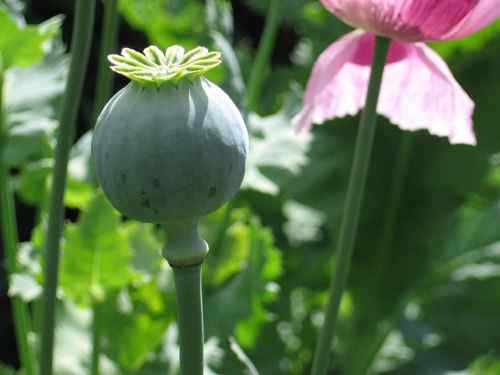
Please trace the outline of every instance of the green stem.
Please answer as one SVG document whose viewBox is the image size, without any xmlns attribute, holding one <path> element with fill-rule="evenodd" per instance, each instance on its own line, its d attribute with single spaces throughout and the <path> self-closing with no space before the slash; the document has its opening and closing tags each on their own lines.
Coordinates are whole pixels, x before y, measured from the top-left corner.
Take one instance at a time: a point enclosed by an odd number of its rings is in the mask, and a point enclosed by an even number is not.
<svg viewBox="0 0 500 375">
<path fill-rule="evenodd" d="M 329 291 L 329 299 L 326 307 L 324 324 L 321 330 L 313 361 L 312 375 L 325 375 L 329 365 L 330 351 L 335 331 L 336 321 L 342 295 L 348 276 L 360 214 L 360 210 L 366 182 L 376 126 L 377 116 L 376 112 L 382 79 L 386 59 L 391 40 L 377 36 L 376 40 L 370 80 L 366 102 L 357 136 L 353 165 L 349 182 L 337 249 L 337 255 L 335 271 Z"/>
<path fill-rule="evenodd" d="M 198 218 L 191 218 L 163 223 L 168 238 L 168 242 L 162 253 L 173 269 L 177 296 L 180 355 L 181 371 L 182 375 L 203 375 L 203 345 L 204 341 L 203 322 L 203 312 L 201 288 L 201 266 L 208 252 L 208 244 L 200 236 L 198 232 Z"/>
<path fill-rule="evenodd" d="M 385 217 L 385 221 L 376 257 L 377 263 L 373 273 L 374 275 L 372 284 L 374 289 L 370 295 L 370 299 L 367 304 L 375 309 L 378 303 L 378 299 L 384 291 L 383 281 L 387 268 L 390 263 L 391 250 L 394 240 L 394 236 L 404 184 L 407 175 L 408 165 L 413 138 L 413 134 L 409 134 L 404 132 L 401 136 L 397 158 L 389 194 L 389 202 Z M 383 313 L 375 311 L 370 312 L 370 318 L 367 326 L 375 329 L 369 329 L 370 334 L 364 330 L 367 335 L 368 345 L 362 348 L 359 344 L 354 344 L 356 353 L 349 362 L 352 369 L 349 373 L 355 375 L 362 375 L 367 373 L 392 326 L 393 319 L 386 319 L 382 325 L 378 320 L 383 317 Z"/>
<path fill-rule="evenodd" d="M 173 268 L 177 297 L 180 353 L 181 375 L 203 375 L 203 345 L 204 341 L 203 324 L 203 316 L 201 286 L 201 264 L 180 268 Z"/>
<path fill-rule="evenodd" d="M 113 78 L 112 72 L 109 68 L 107 57 L 112 51 L 116 49 L 117 38 L 117 34 L 119 26 L 119 16 L 117 10 L 117 0 L 105 0 L 104 5 L 104 12 L 101 36 L 97 75 L 93 116 L 91 120 L 91 127 L 94 127 L 99 114 L 112 92 Z M 92 308 L 93 317 L 92 324 L 92 346 L 91 369 L 91 375 L 99 375 L 99 364 L 101 345 L 102 330 L 101 325 L 101 303 L 95 301 Z M 92 178 L 92 182 L 96 183 L 93 167 L 93 164 L 90 158 L 89 162 L 90 178 Z"/>
<path fill-rule="evenodd" d="M 92 306 L 92 312 L 93 316 L 92 323 L 92 346 L 91 369 L 91 375 L 99 375 L 99 361 L 101 345 L 102 331 L 102 304 L 99 302 L 94 302 Z"/>
<path fill-rule="evenodd" d="M 271 4 L 266 17 L 266 21 L 264 31 L 261 39 L 259 43 L 258 51 L 255 62 L 253 65 L 249 81 L 247 86 L 246 101 L 246 111 L 254 111 L 261 93 L 262 85 L 266 71 L 266 66 L 269 62 L 274 45 L 281 18 L 281 12 L 282 0 L 271 0 Z"/>
<path fill-rule="evenodd" d="M 7 273 L 11 275 L 18 270 L 16 257 L 18 244 L 17 226 L 14 201 L 11 187 L 9 183 L 9 176 L 8 167 L 4 158 L 4 152 L 8 139 L 7 130 L 4 122 L 3 103 L 3 98 L 4 74 L 0 70 L 0 202 L 1 228 L 7 266 Z M 11 299 L 12 305 L 14 325 L 16 338 L 21 364 L 26 375 L 33 375 L 35 370 L 34 358 L 28 340 L 28 335 L 31 330 L 31 322 L 28 307 L 18 296 Z"/>
<path fill-rule="evenodd" d="M 93 116 L 91 126 L 95 126 L 96 121 L 99 114 L 110 95 L 112 90 L 113 76 L 107 58 L 110 53 L 116 49 L 118 27 L 119 25 L 119 18 L 117 10 L 117 0 L 105 0 L 105 4 L 103 20 L 102 35 L 100 42 L 100 50 L 99 54 L 98 67 Z"/>
<path fill-rule="evenodd" d="M 68 81 L 63 99 L 58 138 L 55 153 L 55 164 L 53 174 L 51 198 L 49 208 L 49 213 L 44 270 L 43 310 L 40 361 L 40 375 L 51 375 L 53 370 L 54 322 L 58 276 L 60 239 L 63 226 L 64 205 L 63 201 L 67 175 L 67 166 L 75 129 L 75 121 L 82 93 L 83 84 L 89 55 L 94 22 L 95 0 L 77 0 L 71 48 L 72 55 Z"/>
</svg>

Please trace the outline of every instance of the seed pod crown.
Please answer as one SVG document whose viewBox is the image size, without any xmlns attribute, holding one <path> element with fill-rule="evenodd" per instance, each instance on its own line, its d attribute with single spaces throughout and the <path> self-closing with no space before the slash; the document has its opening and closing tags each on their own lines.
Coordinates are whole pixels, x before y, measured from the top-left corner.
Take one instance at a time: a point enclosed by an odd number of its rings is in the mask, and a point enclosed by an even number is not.
<svg viewBox="0 0 500 375">
<path fill-rule="evenodd" d="M 207 48 L 203 47 L 198 47 L 189 51 L 178 45 L 175 45 L 168 48 L 164 52 L 155 46 L 150 46 L 144 49 L 142 53 L 130 48 L 126 48 L 122 49 L 121 54 L 113 54 L 108 56 L 108 60 L 112 63 L 111 69 L 116 72 L 125 76 L 134 81 L 144 84 L 153 84 L 159 86 L 168 82 L 174 83 L 184 78 L 188 78 L 192 79 L 202 75 L 222 63 L 220 52 L 209 52 Z"/>
</svg>

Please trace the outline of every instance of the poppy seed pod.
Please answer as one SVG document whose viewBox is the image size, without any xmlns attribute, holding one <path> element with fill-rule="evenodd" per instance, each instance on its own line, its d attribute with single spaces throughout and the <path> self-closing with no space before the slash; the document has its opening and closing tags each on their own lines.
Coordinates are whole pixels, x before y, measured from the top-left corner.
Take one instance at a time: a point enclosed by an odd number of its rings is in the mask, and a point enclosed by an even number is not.
<svg viewBox="0 0 500 375">
<path fill-rule="evenodd" d="M 223 90 L 201 75 L 220 63 L 220 54 L 201 48 L 186 53 L 181 47 L 173 46 L 164 53 L 155 47 L 148 47 L 143 54 L 129 49 L 124 49 L 121 55 L 112 55 L 109 60 L 116 65 L 111 68 L 133 80 L 109 101 L 98 118 L 92 144 L 92 149 L 98 181 L 110 201 L 116 209 L 128 217 L 143 222 L 161 223 L 196 218 L 215 210 L 235 195 L 243 179 L 248 148 L 248 134 L 240 112 Z"/>
</svg>

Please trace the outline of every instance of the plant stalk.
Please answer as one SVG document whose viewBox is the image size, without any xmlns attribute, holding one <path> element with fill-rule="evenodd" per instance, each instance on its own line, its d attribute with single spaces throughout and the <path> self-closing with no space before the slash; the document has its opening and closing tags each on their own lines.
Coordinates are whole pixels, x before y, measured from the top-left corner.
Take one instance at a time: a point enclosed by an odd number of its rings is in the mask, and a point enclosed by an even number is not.
<svg viewBox="0 0 500 375">
<path fill-rule="evenodd" d="M 173 268 L 177 299 L 180 353 L 181 375 L 203 375 L 203 348 L 204 340 L 203 317 L 201 275 L 201 264 L 192 266 L 179 268 Z"/>
<path fill-rule="evenodd" d="M 379 351 L 391 329 L 397 317 L 400 310 L 396 308 L 389 318 L 384 319 L 383 325 L 380 321 L 384 314 L 377 307 L 377 301 L 384 289 L 383 281 L 391 258 L 391 251 L 394 240 L 400 204 L 408 169 L 408 165 L 410 158 L 414 135 L 403 132 L 399 143 L 399 148 L 393 174 L 392 181 L 389 192 L 389 200 L 386 211 L 384 224 L 376 256 L 377 263 L 373 272 L 373 291 L 367 305 L 372 307 L 376 311 L 371 311 L 369 320 L 367 326 L 369 332 L 364 333 L 366 345 L 362 346 L 356 344 L 352 359 L 357 359 L 354 361 L 349 361 L 351 367 L 350 374 L 357 375 L 363 375 L 368 372 Z"/>
<path fill-rule="evenodd" d="M 324 325 L 320 331 L 319 339 L 316 349 L 313 362 L 312 375 L 325 375 L 328 369 L 331 349 L 334 336 L 337 317 L 341 299 L 348 276 L 359 220 L 361 205 L 365 187 L 375 132 L 377 115 L 376 111 L 380 92 L 384 68 L 391 40 L 381 37 L 376 37 L 375 48 L 367 97 L 365 107 L 361 119 L 357 137 L 353 163 L 348 188 L 337 248 L 337 255 L 335 271 L 329 290 L 329 296 L 326 308 Z"/>
<path fill-rule="evenodd" d="M 52 375 L 53 369 L 53 358 L 56 294 L 57 290 L 60 246 L 60 241 L 63 225 L 64 204 L 63 200 L 66 183 L 69 155 L 75 131 L 75 122 L 82 93 L 84 79 L 89 55 L 94 22 L 95 0 L 77 0 L 71 47 L 72 55 L 68 80 L 63 100 L 59 131 L 55 153 L 55 162 L 52 181 L 52 190 L 50 199 L 44 271 L 43 310 L 40 361 L 40 375 Z"/>
<path fill-rule="evenodd" d="M 99 114 L 112 92 L 113 78 L 112 72 L 109 68 L 107 57 L 112 51 L 116 49 L 118 28 L 119 28 L 119 16 L 117 10 L 117 0 L 104 0 L 104 11 L 100 45 L 94 105 L 91 122 L 91 127 L 94 128 Z M 92 308 L 92 345 L 91 368 L 91 375 L 99 375 L 99 365 L 101 345 L 102 331 L 101 313 L 102 305 L 99 301 L 94 301 Z M 91 172 L 89 176 L 94 184 L 98 184 L 95 179 L 94 168 L 91 157 L 89 163 L 89 169 Z"/>
<path fill-rule="evenodd" d="M 107 58 L 110 53 L 116 49 L 118 29 L 119 27 L 119 16 L 117 10 L 117 0 L 105 0 L 102 31 L 100 43 L 100 47 L 98 65 L 93 116 L 90 126 L 94 127 L 99 114 L 110 95 L 112 91 L 113 77 Z"/>
<path fill-rule="evenodd" d="M 269 62 L 274 46 L 278 29 L 280 24 L 281 18 L 280 12 L 282 4 L 282 0 L 271 0 L 271 4 L 266 17 L 265 25 L 262 37 L 259 43 L 258 52 L 252 68 L 249 80 L 247 85 L 246 100 L 246 111 L 255 111 L 261 93 L 263 80 L 264 80 L 266 71 L 266 66 Z"/>
<path fill-rule="evenodd" d="M 8 140 L 8 136 L 5 121 L 3 101 L 4 73 L 0 70 L 0 209 L 1 221 L 0 221 L 8 275 L 14 274 L 17 270 L 17 259 L 18 238 L 14 199 L 11 187 L 9 181 L 9 173 L 7 164 L 4 158 L 4 153 Z M 28 335 L 32 328 L 28 307 L 18 296 L 11 299 L 15 333 L 21 365 L 26 375 L 34 375 L 35 371 L 35 363 L 33 354 L 28 339 Z"/>
</svg>

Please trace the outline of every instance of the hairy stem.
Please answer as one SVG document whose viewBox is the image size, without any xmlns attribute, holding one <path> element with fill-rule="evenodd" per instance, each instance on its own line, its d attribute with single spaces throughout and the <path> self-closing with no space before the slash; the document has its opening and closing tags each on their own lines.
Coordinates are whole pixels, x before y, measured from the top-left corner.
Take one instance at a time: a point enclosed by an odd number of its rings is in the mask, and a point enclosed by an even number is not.
<svg viewBox="0 0 500 375">
<path fill-rule="evenodd" d="M 203 346 L 204 340 L 203 317 L 201 275 L 201 264 L 198 265 L 180 268 L 173 268 L 177 298 L 180 353 L 181 375 L 203 375 Z"/>
<path fill-rule="evenodd" d="M 377 116 L 376 112 L 382 79 L 385 64 L 390 44 L 390 40 L 381 37 L 377 37 L 372 65 L 371 74 L 365 108 L 362 115 L 355 148 L 354 159 L 349 182 L 337 249 L 336 265 L 329 291 L 329 296 L 326 308 L 324 325 L 321 330 L 313 361 L 312 375 L 326 375 L 329 366 L 330 351 L 335 333 L 336 322 L 341 299 L 348 275 L 357 231 L 361 207 L 370 161 L 376 125 Z"/>
<path fill-rule="evenodd" d="M 280 12 L 282 4 L 282 0 L 271 0 L 271 4 L 267 16 L 264 31 L 260 41 L 256 58 L 252 68 L 247 88 L 246 99 L 246 111 L 255 111 L 262 88 L 262 84 L 265 77 L 266 69 L 266 65 L 268 65 L 274 46 L 277 32 L 280 24 L 281 16 Z"/>
<path fill-rule="evenodd" d="M 4 153 L 8 140 L 8 133 L 4 119 L 3 97 L 4 75 L 0 70 L 0 209 L 1 220 L 0 222 L 7 267 L 7 274 L 12 275 L 18 270 L 16 258 L 18 245 L 18 239 L 14 200 L 9 178 L 9 172 L 7 164 L 4 158 Z M 28 306 L 18 297 L 11 298 L 15 333 L 21 365 L 26 375 L 34 375 L 35 371 L 35 366 L 33 354 L 28 339 L 28 335 L 32 329 Z"/>
<path fill-rule="evenodd" d="M 63 100 L 59 131 L 55 153 L 55 162 L 52 183 L 52 189 L 49 207 L 49 213 L 44 270 L 43 310 L 40 361 L 40 375 L 51 375 L 53 371 L 53 358 L 56 294 L 58 279 L 60 237 L 62 232 L 63 224 L 64 205 L 63 200 L 67 175 L 67 167 L 71 145 L 74 137 L 76 116 L 82 93 L 84 78 L 88 60 L 94 21 L 95 0 L 77 0 L 71 48 L 72 56 L 68 80 Z"/>
</svg>

